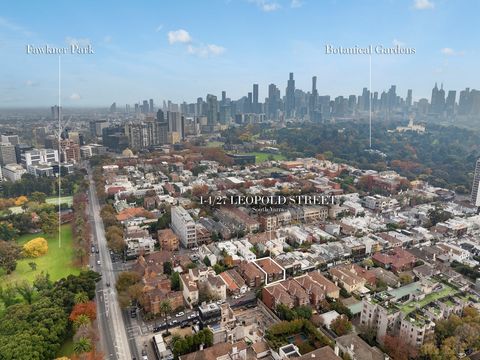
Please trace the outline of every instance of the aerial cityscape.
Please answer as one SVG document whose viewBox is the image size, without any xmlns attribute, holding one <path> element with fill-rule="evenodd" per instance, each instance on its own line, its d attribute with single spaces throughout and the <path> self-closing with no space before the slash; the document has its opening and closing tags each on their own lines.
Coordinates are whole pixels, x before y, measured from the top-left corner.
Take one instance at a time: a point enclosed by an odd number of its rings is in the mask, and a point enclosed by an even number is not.
<svg viewBox="0 0 480 360">
<path fill-rule="evenodd" d="M 163 2 L 65 2 L 50 0 L 40 2 L 19 1 L 0 4 L 0 46 L 2 50 L 0 96 L 0 360 L 293 360 L 413 360 L 480 360 L 480 93 L 478 31 L 475 20 L 480 6 L 475 0 L 434 0 L 382 1 L 224 0 Z"/>
</svg>

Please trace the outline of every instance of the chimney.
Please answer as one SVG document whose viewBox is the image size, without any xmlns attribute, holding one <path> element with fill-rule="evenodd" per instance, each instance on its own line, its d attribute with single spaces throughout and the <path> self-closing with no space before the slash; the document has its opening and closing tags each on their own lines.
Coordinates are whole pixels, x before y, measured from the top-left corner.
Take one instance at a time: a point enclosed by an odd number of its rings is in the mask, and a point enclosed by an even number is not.
<svg viewBox="0 0 480 360">
<path fill-rule="evenodd" d="M 199 349 L 201 352 L 204 348 L 204 345 L 205 344 L 201 343 Z"/>
<path fill-rule="evenodd" d="M 350 350 L 353 355 L 354 352 L 354 346 L 353 342 L 350 346 Z"/>
<path fill-rule="evenodd" d="M 334 351 L 336 356 L 339 356 L 339 349 L 338 345 L 335 345 Z"/>
</svg>

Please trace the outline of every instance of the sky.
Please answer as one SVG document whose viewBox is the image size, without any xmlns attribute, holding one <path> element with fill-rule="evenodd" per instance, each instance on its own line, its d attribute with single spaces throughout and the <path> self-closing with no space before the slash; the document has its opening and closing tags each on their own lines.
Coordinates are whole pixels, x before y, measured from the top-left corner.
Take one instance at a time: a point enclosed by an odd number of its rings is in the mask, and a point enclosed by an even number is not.
<svg viewBox="0 0 480 360">
<path fill-rule="evenodd" d="M 325 55 L 325 45 L 349 47 L 374 45 L 414 47 L 415 55 L 371 55 L 372 90 L 380 92 L 395 84 L 399 95 L 406 97 L 407 89 L 412 88 L 414 101 L 424 97 L 430 98 L 431 90 L 435 82 L 458 92 L 466 87 L 480 88 L 478 15 L 480 11 L 480 0 L 190 0 L 163 1 L 155 0 L 120 1 L 102 0 L 52 1 L 17 0 L 0 2 L 0 107 L 32 107 L 57 105 L 59 94 L 59 60 L 57 55 L 34 55 L 26 53 L 26 45 L 63 47 L 73 44 L 93 47 L 94 55 L 61 55 L 61 102 L 63 106 L 108 106 L 115 101 L 119 107 L 152 98 L 158 104 L 165 100 L 194 102 L 209 93 L 219 96 L 224 89 L 232 99 L 237 99 L 252 91 L 252 83 L 258 83 L 261 102 L 268 94 L 268 84 L 275 83 L 284 96 L 289 72 L 293 72 L 297 88 L 310 90 L 312 76 L 316 76 L 319 95 L 360 95 L 363 87 L 369 87 L 369 55 Z"/>
</svg>

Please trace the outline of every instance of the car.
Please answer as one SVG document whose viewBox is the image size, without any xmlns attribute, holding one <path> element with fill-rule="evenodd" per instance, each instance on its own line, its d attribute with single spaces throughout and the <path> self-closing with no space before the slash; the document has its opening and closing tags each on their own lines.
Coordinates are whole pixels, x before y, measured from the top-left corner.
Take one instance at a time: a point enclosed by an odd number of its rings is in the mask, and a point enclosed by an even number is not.
<svg viewBox="0 0 480 360">
<path fill-rule="evenodd" d="M 101 264 L 100 260 L 97 260 L 97 265 L 100 265 Z"/>
<path fill-rule="evenodd" d="M 173 320 L 167 325 L 172 326 L 173 326 L 177 324 L 179 322 L 177 320 Z"/>
<path fill-rule="evenodd" d="M 182 321 L 180 325 L 181 328 L 185 328 L 189 326 L 189 325 L 188 321 Z"/>
<path fill-rule="evenodd" d="M 110 287 L 110 282 L 106 282 L 106 286 L 109 287 Z"/>
<path fill-rule="evenodd" d="M 97 247 L 96 252 L 98 255 L 99 253 L 99 249 Z"/>
<path fill-rule="evenodd" d="M 183 311 L 178 313 L 177 312 L 176 317 L 180 317 L 185 315 L 185 314 Z"/>
</svg>

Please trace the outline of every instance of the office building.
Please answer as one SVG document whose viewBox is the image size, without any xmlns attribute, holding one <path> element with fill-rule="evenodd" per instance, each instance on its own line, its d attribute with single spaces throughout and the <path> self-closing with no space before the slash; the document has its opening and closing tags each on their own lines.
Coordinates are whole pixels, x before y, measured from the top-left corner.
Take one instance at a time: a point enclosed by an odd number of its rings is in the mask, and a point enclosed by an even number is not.
<svg viewBox="0 0 480 360">
<path fill-rule="evenodd" d="M 267 115 L 269 119 L 277 119 L 278 117 L 278 112 L 280 109 L 280 91 L 275 84 L 270 84 L 268 89 L 267 110 Z"/>
<path fill-rule="evenodd" d="M 128 147 L 128 139 L 125 133 L 125 127 L 121 126 L 115 127 L 107 127 L 102 130 L 102 143 L 108 150 L 118 152 L 122 151 Z"/>
<path fill-rule="evenodd" d="M 14 146 L 19 144 L 20 143 L 19 138 L 19 136 L 14 134 L 10 135 L 3 135 L 2 133 L 1 138 L 1 142 L 4 143 L 9 143 Z"/>
<path fill-rule="evenodd" d="M 108 127 L 108 122 L 105 120 L 98 120 L 96 121 L 91 121 L 90 124 L 90 132 L 93 137 L 98 137 L 102 136 L 103 129 Z"/>
<path fill-rule="evenodd" d="M 253 95 L 252 112 L 255 113 L 260 113 L 259 94 L 259 88 L 258 84 L 253 84 Z"/>
<path fill-rule="evenodd" d="M 407 108 L 410 108 L 411 107 L 413 102 L 412 97 L 412 89 L 408 89 L 407 94 L 406 100 L 405 100 Z"/>
<path fill-rule="evenodd" d="M 167 112 L 168 128 L 168 132 L 176 132 L 178 133 L 181 140 L 183 140 L 185 136 L 185 119 L 183 115 L 179 112 L 174 112 L 168 111 L 170 112 Z"/>
<path fill-rule="evenodd" d="M 286 115 L 289 119 L 290 118 L 294 116 L 295 108 L 295 81 L 293 77 L 295 75 L 292 73 L 289 74 L 289 79 L 287 83 L 286 93 L 285 106 Z"/>
<path fill-rule="evenodd" d="M 4 142 L 0 143 L 0 164 L 3 165 L 11 164 L 15 164 L 17 163 L 16 159 L 15 146 L 9 143 L 2 143 Z"/>
<path fill-rule="evenodd" d="M 58 121 L 61 115 L 61 110 L 63 109 L 57 105 L 55 105 L 51 107 L 51 116 L 53 120 L 57 120 Z"/>
<path fill-rule="evenodd" d="M 472 188 L 471 199 L 471 203 L 475 206 L 480 207 L 480 159 L 478 159 L 476 163 L 476 164 L 473 183 Z"/>
<path fill-rule="evenodd" d="M 450 90 L 448 93 L 448 94 L 445 105 L 445 109 L 448 116 L 450 116 L 454 115 L 455 109 L 456 91 L 454 90 Z"/>
<path fill-rule="evenodd" d="M 20 165 L 15 163 L 11 163 L 4 166 L 3 165 L 2 172 L 3 176 L 7 179 L 13 182 L 20 180 L 22 177 L 26 172 L 25 168 L 24 168 Z"/>
<path fill-rule="evenodd" d="M 16 161 L 17 163 L 21 163 L 21 156 L 24 152 L 28 151 L 33 150 L 33 146 L 26 144 L 16 144 L 15 147 Z"/>
</svg>

